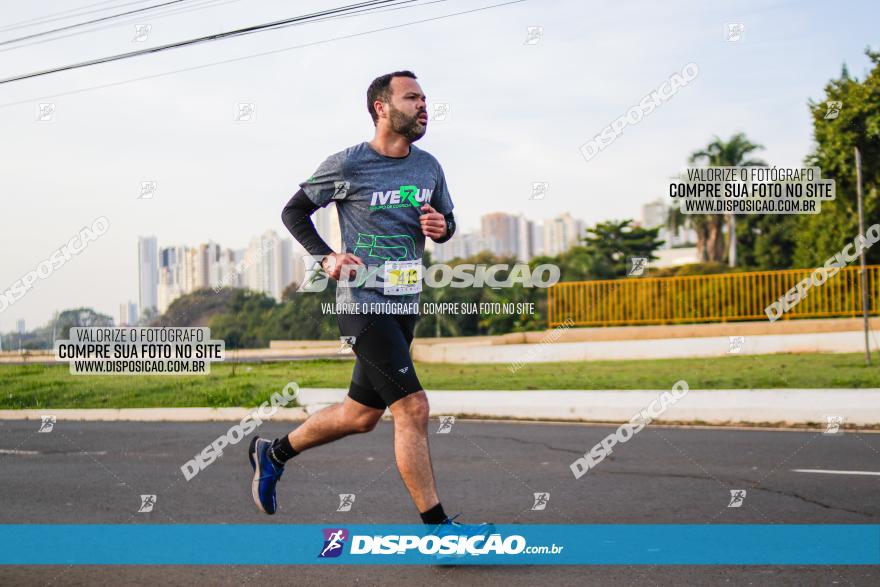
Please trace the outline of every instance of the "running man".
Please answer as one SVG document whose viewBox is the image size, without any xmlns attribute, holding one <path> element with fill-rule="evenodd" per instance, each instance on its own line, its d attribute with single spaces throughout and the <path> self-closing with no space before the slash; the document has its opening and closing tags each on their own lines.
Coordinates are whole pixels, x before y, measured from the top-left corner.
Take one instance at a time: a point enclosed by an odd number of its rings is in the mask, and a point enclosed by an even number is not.
<svg viewBox="0 0 880 587">
<path fill-rule="evenodd" d="M 353 434 L 370 432 L 388 407 L 393 415 L 395 456 L 399 472 L 425 525 L 444 525 L 438 531 L 486 535 L 492 525 L 464 526 L 448 518 L 438 497 L 428 444 L 429 404 L 410 355 L 421 287 L 421 259 L 426 236 L 441 244 L 455 233 L 453 206 L 439 161 L 412 144 L 425 135 L 428 120 L 426 98 L 412 71 L 399 71 L 376 78 L 367 90 L 367 106 L 376 129 L 373 139 L 348 148 L 327 158 L 286 205 L 282 213 L 283 223 L 311 256 L 322 258 L 321 266 L 332 279 L 353 280 L 337 286 L 337 306 L 351 313 L 336 313 L 341 336 L 352 337 L 356 358 L 349 390 L 344 401 L 319 411 L 287 435 L 270 442 L 255 436 L 250 446 L 250 458 L 254 471 L 251 493 L 258 508 L 269 515 L 276 512 L 276 485 L 287 461 L 306 450 Z M 309 215 L 332 202 L 336 204 L 343 240 L 343 252 L 335 252 L 320 238 Z"/>
</svg>

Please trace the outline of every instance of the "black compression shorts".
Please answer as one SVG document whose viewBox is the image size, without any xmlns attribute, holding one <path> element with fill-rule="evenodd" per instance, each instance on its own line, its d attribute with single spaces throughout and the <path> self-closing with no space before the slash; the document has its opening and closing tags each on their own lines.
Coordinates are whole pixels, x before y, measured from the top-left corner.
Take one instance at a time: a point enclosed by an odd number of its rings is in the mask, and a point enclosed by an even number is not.
<svg viewBox="0 0 880 587">
<path fill-rule="evenodd" d="M 410 353 L 410 348 L 418 315 L 390 314 L 337 314 L 337 321 L 342 335 L 355 337 L 353 350 L 357 358 L 354 367 L 348 396 L 356 401 L 372 408 L 383 409 L 409 394 L 419 391 L 422 387 L 416 374 Z"/>
</svg>

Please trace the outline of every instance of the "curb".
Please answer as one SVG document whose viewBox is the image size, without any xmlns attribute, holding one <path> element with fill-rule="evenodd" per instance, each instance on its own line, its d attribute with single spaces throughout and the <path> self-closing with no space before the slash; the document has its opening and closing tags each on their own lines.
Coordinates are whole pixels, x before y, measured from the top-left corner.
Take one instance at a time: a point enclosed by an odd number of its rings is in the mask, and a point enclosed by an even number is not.
<svg viewBox="0 0 880 587">
<path fill-rule="evenodd" d="M 57 420 L 115 422 L 129 421 L 146 422 L 190 422 L 239 421 L 254 410 L 251 408 L 232 407 L 228 408 L 201 408 L 197 407 L 187 408 L 133 408 L 111 409 L 51 409 L 0 410 L 0 420 L 41 420 L 43 416 L 53 415 Z M 301 421 L 306 419 L 307 411 L 303 408 L 278 408 L 276 414 L 265 420 L 280 421 Z"/>
<path fill-rule="evenodd" d="M 687 422 L 714 425 L 729 425 L 733 423 L 748 425 L 798 425 L 825 426 L 828 416 L 843 416 L 847 425 L 872 426 L 880 424 L 880 389 L 803 389 L 705 390 L 690 389 L 680 401 L 668 407 L 657 420 L 681 423 Z M 558 390 L 524 391 L 483 390 L 479 391 L 432 391 L 428 393 L 432 416 L 465 414 L 472 417 L 487 418 L 619 423 L 628 421 L 667 390 Z M 324 405 L 341 401 L 348 391 L 343 389 L 314 389 L 300 389 L 299 402 L 307 406 Z"/>
<path fill-rule="evenodd" d="M 830 416 L 843 417 L 847 426 L 880 426 L 880 389 L 765 389 L 761 390 L 689 390 L 681 400 L 667 408 L 656 420 L 680 424 L 729 425 L 823 426 Z M 664 390 L 589 390 L 489 391 L 434 391 L 428 393 L 432 417 L 443 415 L 466 415 L 473 418 L 490 419 L 612 423 L 626 422 L 655 401 Z M 57 409 L 0 410 L 0 420 L 39 420 L 45 415 L 53 415 L 60 420 L 161 422 L 238 421 L 253 410 L 239 407 L 219 408 L 186 408 Z M 341 402 L 348 389 L 301 388 L 298 400 L 303 407 L 279 409 L 272 419 L 279 421 L 302 421 L 309 414 L 329 404 Z"/>
</svg>

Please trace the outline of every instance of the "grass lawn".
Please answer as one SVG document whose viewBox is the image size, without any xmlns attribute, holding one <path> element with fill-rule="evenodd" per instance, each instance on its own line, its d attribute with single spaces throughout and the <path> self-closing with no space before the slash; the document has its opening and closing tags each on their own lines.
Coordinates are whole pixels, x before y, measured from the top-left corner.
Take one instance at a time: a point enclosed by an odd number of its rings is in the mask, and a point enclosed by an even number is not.
<svg viewBox="0 0 880 587">
<path fill-rule="evenodd" d="M 550 389 L 669 389 L 676 380 L 685 379 L 693 389 L 767 388 L 880 388 L 880 366 L 865 367 L 863 354 L 795 354 L 752 356 L 732 356 L 710 359 L 681 359 L 548 363 L 526 364 L 512 374 L 506 364 L 416 364 L 420 379 L 428 390 L 465 389 L 539 390 Z M 68 365 L 0 365 L 0 409 L 49 408 L 197 407 L 256 406 L 293 380 L 303 387 L 326 387 L 347 388 L 353 363 L 339 359 L 289 362 L 238 363 L 233 376 L 231 364 L 212 364 L 210 376 L 70 376 Z"/>
</svg>

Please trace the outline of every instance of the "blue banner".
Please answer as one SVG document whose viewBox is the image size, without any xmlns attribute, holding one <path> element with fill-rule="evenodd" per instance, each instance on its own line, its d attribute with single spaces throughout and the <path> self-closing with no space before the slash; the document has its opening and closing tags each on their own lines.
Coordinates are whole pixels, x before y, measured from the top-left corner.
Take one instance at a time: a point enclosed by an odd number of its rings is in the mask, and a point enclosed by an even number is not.
<svg viewBox="0 0 880 587">
<path fill-rule="evenodd" d="M 449 527 L 434 535 L 423 525 L 72 525 L 31 524 L 25 525 L 0 525 L 0 564 L 150 565 L 277 564 L 497 564 L 710 565 L 880 565 L 880 525 L 745 525 L 498 525 L 485 535 L 461 536 Z"/>
</svg>

